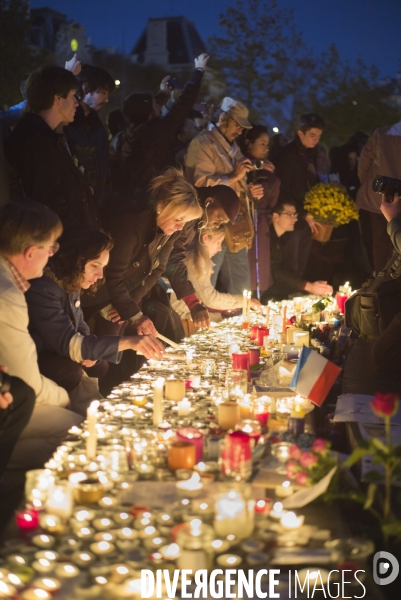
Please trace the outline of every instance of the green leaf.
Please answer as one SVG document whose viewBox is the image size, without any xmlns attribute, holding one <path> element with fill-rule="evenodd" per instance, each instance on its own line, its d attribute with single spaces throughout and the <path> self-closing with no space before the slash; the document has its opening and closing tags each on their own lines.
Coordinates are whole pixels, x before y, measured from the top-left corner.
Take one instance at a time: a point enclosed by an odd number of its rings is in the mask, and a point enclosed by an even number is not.
<svg viewBox="0 0 401 600">
<path fill-rule="evenodd" d="M 367 497 L 364 505 L 364 509 L 369 509 L 372 505 L 373 504 L 377 488 L 377 484 L 375 483 L 371 483 L 368 488 L 367 495 Z"/>
<path fill-rule="evenodd" d="M 386 453 L 390 452 L 389 451 L 389 449 L 380 439 L 376 438 L 372 438 L 371 440 L 373 445 L 380 450 Z"/>
<path fill-rule="evenodd" d="M 385 476 L 377 471 L 370 471 L 363 477 L 364 481 L 375 483 L 376 482 L 382 482 Z"/>
<path fill-rule="evenodd" d="M 369 454 L 371 454 L 371 452 L 370 448 L 367 448 L 357 447 L 343 464 L 348 467 L 352 466 L 355 464 L 365 456 Z"/>
</svg>

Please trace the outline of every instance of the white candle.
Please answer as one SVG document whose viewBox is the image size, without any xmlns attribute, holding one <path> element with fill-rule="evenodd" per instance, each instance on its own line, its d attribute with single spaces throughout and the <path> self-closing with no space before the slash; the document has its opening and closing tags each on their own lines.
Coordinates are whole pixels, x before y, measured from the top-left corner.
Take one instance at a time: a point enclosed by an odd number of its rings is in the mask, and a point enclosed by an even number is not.
<svg viewBox="0 0 401 600">
<path fill-rule="evenodd" d="M 153 425 L 158 426 L 163 422 L 163 404 L 162 406 L 163 396 L 164 378 L 161 377 L 156 380 L 154 384 L 153 405 Z"/>
<path fill-rule="evenodd" d="M 248 506 L 240 494 L 233 490 L 219 498 L 216 504 L 216 514 L 214 522 L 214 528 L 217 534 L 221 537 L 225 537 L 230 534 L 234 535 L 239 539 L 243 539 L 247 537 L 252 533 L 254 526 L 254 519 L 253 502 L 252 505 L 252 510 L 248 510 Z"/>
<path fill-rule="evenodd" d="M 285 481 L 280 485 L 276 486 L 275 491 L 275 493 L 276 497 L 281 498 L 285 498 L 290 496 L 293 492 L 290 481 Z"/>
<path fill-rule="evenodd" d="M 246 321 L 249 322 L 250 318 L 251 299 L 251 295 L 252 295 L 251 291 L 248 291 L 247 298 L 247 310 Z"/>
<path fill-rule="evenodd" d="M 59 482 L 61 483 L 56 484 L 50 492 L 46 504 L 47 510 L 53 515 L 57 515 L 64 519 L 68 519 L 72 515 L 73 509 L 73 503 L 72 490 L 68 483 Z"/>
<path fill-rule="evenodd" d="M 93 459 L 96 457 L 97 439 L 96 425 L 97 421 L 97 411 L 100 403 L 97 399 L 90 404 L 87 410 L 87 420 L 88 422 L 87 427 L 88 435 L 86 441 L 86 454 L 88 459 Z"/>
<path fill-rule="evenodd" d="M 183 398 L 183 400 L 177 403 L 178 411 L 178 416 L 182 416 L 180 417 L 186 416 L 190 413 L 191 407 L 191 403 L 187 398 Z"/>
<path fill-rule="evenodd" d="M 303 525 L 304 521 L 304 515 L 298 516 L 293 512 L 289 511 L 282 516 L 280 520 L 280 525 L 286 529 L 299 529 Z"/>
</svg>

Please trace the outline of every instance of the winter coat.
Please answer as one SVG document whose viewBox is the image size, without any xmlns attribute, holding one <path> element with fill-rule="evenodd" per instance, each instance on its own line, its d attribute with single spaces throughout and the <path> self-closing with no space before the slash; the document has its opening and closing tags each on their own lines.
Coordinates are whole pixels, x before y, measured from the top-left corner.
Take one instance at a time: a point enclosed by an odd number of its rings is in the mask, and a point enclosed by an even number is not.
<svg viewBox="0 0 401 600">
<path fill-rule="evenodd" d="M 305 281 L 289 267 L 285 262 L 285 247 L 286 241 L 292 232 L 288 232 L 279 237 L 277 235 L 273 225 L 270 225 L 270 265 L 273 282 L 272 286 L 267 290 L 266 299 L 279 300 L 287 299 L 290 294 L 294 294 L 302 290 Z"/>
</svg>

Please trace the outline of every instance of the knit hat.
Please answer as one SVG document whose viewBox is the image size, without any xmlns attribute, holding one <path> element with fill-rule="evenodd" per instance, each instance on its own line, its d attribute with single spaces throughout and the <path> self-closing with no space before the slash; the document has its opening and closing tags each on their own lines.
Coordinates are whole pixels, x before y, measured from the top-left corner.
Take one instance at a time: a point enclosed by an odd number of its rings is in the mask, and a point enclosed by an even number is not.
<svg viewBox="0 0 401 600">
<path fill-rule="evenodd" d="M 124 100 L 122 106 L 123 112 L 132 124 L 138 125 L 146 121 L 151 113 L 153 102 L 153 97 L 151 93 L 145 92 L 140 92 L 138 93 L 133 93 Z"/>
<path fill-rule="evenodd" d="M 229 218 L 230 222 L 234 224 L 238 216 L 240 208 L 240 203 L 238 195 L 233 189 L 226 185 L 215 185 L 217 186 L 200 187 L 196 187 L 197 192 L 199 197 L 201 206 L 204 208 L 207 198 L 211 198 L 219 203 Z"/>
</svg>

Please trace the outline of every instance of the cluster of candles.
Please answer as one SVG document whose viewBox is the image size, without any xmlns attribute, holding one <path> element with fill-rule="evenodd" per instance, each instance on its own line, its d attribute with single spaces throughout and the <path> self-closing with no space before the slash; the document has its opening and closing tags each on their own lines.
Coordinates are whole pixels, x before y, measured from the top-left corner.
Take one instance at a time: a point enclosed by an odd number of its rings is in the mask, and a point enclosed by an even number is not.
<svg viewBox="0 0 401 600">
<path fill-rule="evenodd" d="M 303 399 L 294 397 L 275 398 L 253 394 L 248 381 L 251 365 L 259 364 L 262 346 L 272 329 L 286 335 L 285 342 L 296 344 L 295 334 L 304 334 L 287 323 L 287 303 L 282 309 L 271 304 L 265 316 L 252 316 L 252 327 L 244 328 L 242 318 L 233 318 L 209 331 L 200 331 L 161 361 L 150 360 L 131 380 L 114 389 L 106 400 L 91 402 L 84 429 L 74 427 L 43 470 L 28 473 L 26 485 L 26 508 L 16 513 L 17 526 L 31 538 L 32 545 L 7 558 L 8 567 L 0 570 L 0 599 L 15 588 L 23 600 L 46 599 L 62 585 L 63 580 L 77 577 L 78 586 L 86 574 L 84 598 L 98 597 L 103 586 L 113 586 L 112 597 L 135 597 L 138 591 L 136 572 L 141 566 L 160 565 L 202 568 L 199 564 L 234 567 L 244 562 L 251 567 L 265 565 L 269 523 L 280 524 L 274 535 L 302 528 L 303 519 L 269 499 L 254 501 L 243 486 L 252 471 L 252 456 L 255 445 L 263 443 L 271 413 L 282 421 L 298 419 L 294 426 L 299 434 L 303 424 Z M 135 506 L 129 509 L 121 504 L 121 495 L 132 489 L 137 478 L 176 482 L 178 501 L 171 512 Z M 293 491 L 288 481 L 276 489 L 276 497 L 284 498 Z M 204 500 L 219 485 L 212 502 Z M 249 320 L 249 299 L 247 294 L 246 314 Z M 306 307 L 303 299 L 298 310 Z M 275 455 L 282 457 L 284 448 Z"/>
</svg>

